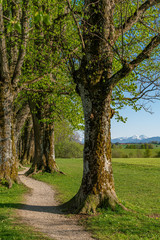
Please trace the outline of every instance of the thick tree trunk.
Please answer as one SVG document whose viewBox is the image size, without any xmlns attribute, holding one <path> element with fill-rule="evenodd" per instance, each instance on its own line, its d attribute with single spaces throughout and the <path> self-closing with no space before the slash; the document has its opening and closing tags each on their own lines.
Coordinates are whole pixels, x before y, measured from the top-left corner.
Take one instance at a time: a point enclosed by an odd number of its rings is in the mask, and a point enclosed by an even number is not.
<svg viewBox="0 0 160 240">
<path fill-rule="evenodd" d="M 0 179 L 4 179 L 8 184 L 9 187 L 11 187 L 13 181 L 17 180 L 17 174 L 16 154 L 14 129 L 15 120 L 13 114 L 13 102 L 17 93 L 17 85 L 26 53 L 27 42 L 28 36 L 28 24 L 29 20 L 28 13 L 29 1 L 25 0 L 27 1 L 22 1 L 22 8 L 18 8 L 8 2 L 0 1 Z M 7 24 L 4 20 L 4 15 L 8 17 L 12 16 L 17 22 L 21 18 L 22 33 L 19 40 L 17 38 L 17 31 L 12 29 L 10 34 L 6 31 L 8 22 Z"/>
<path fill-rule="evenodd" d="M 110 120 L 112 116 L 112 111 L 110 107 L 111 97 L 111 89 L 106 96 L 103 92 L 103 90 L 98 89 L 94 89 L 94 95 L 92 89 L 89 90 L 80 84 L 79 84 L 78 88 L 82 99 L 84 111 L 85 119 L 85 139 L 83 165 L 84 163 L 83 177 L 81 185 L 79 190 L 75 197 L 67 204 L 71 205 L 76 210 L 85 213 L 95 212 L 97 207 L 111 207 L 113 210 L 118 202 L 118 200 L 115 191 L 113 175 L 111 160 L 111 147 L 110 124 Z"/>
<path fill-rule="evenodd" d="M 44 154 L 45 158 L 46 170 L 48 172 L 53 172 L 58 171 L 58 170 L 55 159 L 55 150 L 54 133 L 54 124 L 52 123 L 48 123 L 50 124 L 45 124 L 44 141 Z"/>
<path fill-rule="evenodd" d="M 88 17 L 83 26 L 84 54 L 79 69 L 73 72 L 73 77 L 77 87 L 76 89 L 82 99 L 85 121 L 85 139 L 83 163 L 84 164 L 83 177 L 79 191 L 69 204 L 77 210 L 86 213 L 95 212 L 97 207 L 110 207 L 114 209 L 118 203 L 118 200 L 115 191 L 111 159 L 111 147 L 110 124 L 110 120 L 112 116 L 112 111 L 110 105 L 111 103 L 112 87 L 111 83 L 107 80 L 111 77 L 113 69 L 112 70 L 114 37 L 113 15 L 114 9 L 114 1 L 104 0 L 95 2 L 88 0 L 84 1 L 85 7 L 85 13 Z"/>
<path fill-rule="evenodd" d="M 9 187 L 11 187 L 13 181 L 17 181 L 18 177 L 17 168 L 16 158 L 16 154 L 14 138 L 13 114 L 12 104 L 13 102 L 13 97 L 11 92 L 8 86 L 4 84 L 2 84 L 0 90 L 0 180 L 4 180 Z"/>
<path fill-rule="evenodd" d="M 18 139 L 17 144 L 17 151 L 20 162 L 22 165 L 27 164 L 28 164 L 32 161 L 34 154 L 34 142 L 33 127 L 32 120 L 30 116 L 29 116 L 26 121 L 23 127 L 23 130 L 21 134 Z"/>
<path fill-rule="evenodd" d="M 30 101 L 30 106 L 32 114 L 33 125 L 34 133 L 34 155 L 33 162 L 31 167 L 27 173 L 27 175 L 32 174 L 34 174 L 40 171 L 47 172 L 53 172 L 58 171 L 57 166 L 55 161 L 54 142 L 54 128 L 53 123 L 51 124 L 47 124 L 43 122 L 42 121 L 42 113 L 40 107 L 36 107 L 34 102 Z"/>
</svg>

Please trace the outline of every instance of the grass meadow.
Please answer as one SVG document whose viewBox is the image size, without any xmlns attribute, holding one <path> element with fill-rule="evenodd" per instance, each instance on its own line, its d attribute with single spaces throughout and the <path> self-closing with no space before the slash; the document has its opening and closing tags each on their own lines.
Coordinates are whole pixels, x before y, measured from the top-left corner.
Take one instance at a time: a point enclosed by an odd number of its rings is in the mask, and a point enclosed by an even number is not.
<svg viewBox="0 0 160 240">
<path fill-rule="evenodd" d="M 124 240 L 122 239 L 135 240 L 139 239 L 148 240 L 160 240 L 160 158 L 137 158 L 132 159 L 128 158 L 120 158 L 118 159 L 113 159 L 113 167 L 116 191 L 119 198 L 122 203 L 133 211 L 131 212 L 126 212 L 118 207 L 115 213 L 109 209 L 107 210 L 101 209 L 96 216 L 90 216 L 87 221 L 84 220 L 85 227 L 92 232 L 94 237 L 98 238 L 100 240 L 112 239 L 113 240 Z M 77 191 L 81 182 L 82 172 L 82 159 L 57 159 L 57 163 L 61 171 L 62 171 L 67 175 L 53 174 L 40 174 L 35 178 L 54 185 L 59 192 L 57 196 L 59 201 L 64 202 L 70 199 Z"/>
<path fill-rule="evenodd" d="M 118 207 L 115 212 L 109 209 L 108 210 L 100 209 L 98 214 L 94 216 L 89 216 L 88 219 L 81 220 L 87 229 L 92 232 L 93 236 L 100 240 L 105 240 L 109 239 L 116 240 L 125 240 L 123 239 L 134 240 L 140 239 L 147 240 L 160 240 L 160 169 L 160 158 L 120 158 L 116 159 L 113 159 L 113 167 L 116 191 L 120 200 L 125 206 L 134 211 L 130 212 L 126 212 Z M 20 223 L 18 218 L 15 214 L 15 209 L 19 207 L 23 195 L 27 190 L 24 186 L 20 185 L 14 184 L 12 189 L 9 190 L 1 185 L 0 190 L 0 240 L 26 240 L 30 239 L 37 240 L 48 240 L 44 236 L 37 233 L 31 228 Z M 44 181 L 54 186 L 57 190 L 57 199 L 62 203 L 68 201 L 77 192 L 81 182 L 82 172 L 82 159 L 57 159 L 57 163 L 61 171 L 62 171 L 67 175 L 58 174 L 40 173 L 34 177 L 39 180 Z"/>
</svg>

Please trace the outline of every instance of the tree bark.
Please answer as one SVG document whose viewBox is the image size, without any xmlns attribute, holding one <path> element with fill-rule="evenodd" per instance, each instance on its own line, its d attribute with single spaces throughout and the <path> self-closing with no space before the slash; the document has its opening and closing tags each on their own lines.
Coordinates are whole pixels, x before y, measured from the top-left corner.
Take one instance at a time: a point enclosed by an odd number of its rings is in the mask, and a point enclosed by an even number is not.
<svg viewBox="0 0 160 240">
<path fill-rule="evenodd" d="M 95 212 L 97 207 L 111 207 L 113 210 L 118 202 L 118 200 L 115 191 L 113 175 L 111 160 L 111 145 L 110 124 L 110 120 L 112 116 L 112 111 L 110 107 L 112 89 L 108 92 L 107 97 L 105 93 L 104 95 L 103 89 L 89 89 L 80 84 L 79 83 L 78 87 L 80 95 L 82 99 L 84 111 L 85 121 L 85 136 L 84 153 L 83 162 L 84 166 L 82 182 L 79 190 L 75 197 L 68 203 L 73 208 L 78 211 L 85 213 Z"/>
<path fill-rule="evenodd" d="M 13 113 L 12 108 L 13 96 L 11 90 L 8 86 L 8 84 L 1 84 L 0 91 L 0 181 L 5 180 L 9 188 L 12 186 L 12 181 L 17 181 L 18 177 L 17 169 L 16 156 L 16 152 L 14 138 L 14 134 Z"/>
<path fill-rule="evenodd" d="M 21 164 L 23 165 L 26 164 L 30 164 L 31 160 L 32 161 L 34 154 L 34 143 L 33 126 L 31 116 L 29 116 L 26 120 L 24 125 L 23 127 L 23 131 L 22 131 L 20 136 L 18 136 L 17 147 L 17 154 Z M 17 127 L 18 129 L 18 126 Z"/>
<path fill-rule="evenodd" d="M 15 8 L 8 2 L 0 1 L 0 180 L 6 181 L 6 182 L 10 188 L 13 181 L 18 181 L 18 176 L 16 158 L 15 136 L 14 132 L 15 128 L 15 123 L 13 107 L 13 103 L 15 99 L 17 92 L 17 84 L 19 80 L 19 76 L 21 75 L 22 66 L 25 58 L 28 37 L 28 24 L 29 20 L 28 13 L 29 2 L 30 1 L 26 0 L 22 2 L 22 8 Z M 19 36 L 21 40 L 17 39 L 17 35 L 14 29 L 11 34 L 8 34 L 6 23 L 4 20 L 4 13 L 8 14 L 6 17 L 12 16 L 15 20 L 19 21 L 19 14 L 21 14 L 22 9 L 22 19 L 20 23 L 22 26 L 22 32 L 21 37 Z"/>
<path fill-rule="evenodd" d="M 52 172 L 58 171 L 55 159 L 54 144 L 54 127 L 53 123 L 48 123 L 50 124 L 45 123 L 42 121 L 43 117 L 42 111 L 39 102 L 39 106 L 35 104 L 34 100 L 29 99 L 29 103 L 32 115 L 34 134 L 34 153 L 33 162 L 31 167 L 27 173 L 27 175 L 31 174 L 35 174 L 40 171 L 54 173 Z"/>
<path fill-rule="evenodd" d="M 52 123 L 48 123 L 50 124 L 45 124 L 44 139 L 44 154 L 45 158 L 46 170 L 48 172 L 52 172 L 50 173 L 57 171 L 58 171 L 58 170 L 55 159 L 55 150 L 54 133 L 54 124 Z"/>
</svg>

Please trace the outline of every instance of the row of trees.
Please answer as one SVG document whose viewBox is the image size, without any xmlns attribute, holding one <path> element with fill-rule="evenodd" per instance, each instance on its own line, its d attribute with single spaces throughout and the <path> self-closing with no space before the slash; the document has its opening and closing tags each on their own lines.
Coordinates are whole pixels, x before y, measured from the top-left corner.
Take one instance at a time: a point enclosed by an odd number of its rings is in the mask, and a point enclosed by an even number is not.
<svg viewBox="0 0 160 240">
<path fill-rule="evenodd" d="M 140 144 L 128 144 L 124 147 L 127 149 L 153 149 L 154 147 L 154 145 L 149 143 L 143 143 L 145 144 L 142 143 Z"/>
<path fill-rule="evenodd" d="M 155 151 L 151 150 L 153 149 L 136 149 L 128 151 L 125 151 L 125 149 L 121 150 L 123 149 L 113 149 L 112 152 L 112 158 L 159 158 L 160 156 L 160 152 L 159 150 Z"/>
<path fill-rule="evenodd" d="M 58 117 L 67 119 L 74 126 L 81 126 L 82 120 L 81 109 L 78 94 L 82 101 L 85 124 L 84 167 L 82 183 L 77 194 L 67 205 L 76 210 L 84 212 L 96 211 L 97 207 L 105 206 L 114 208 L 116 204 L 120 205 L 115 191 L 111 160 L 111 150 L 110 121 L 114 114 L 120 119 L 117 110 L 127 104 L 131 105 L 136 110 L 142 107 L 142 103 L 136 104 L 139 99 L 147 100 L 157 98 L 159 94 L 159 45 L 160 41 L 159 26 L 159 0 L 149 0 L 117 1 L 105 0 L 95 1 L 91 0 L 77 1 L 58 1 L 16 0 L 12 1 L 0 0 L 0 7 L 0 179 L 4 178 L 10 183 L 17 180 L 17 154 L 19 145 L 19 153 L 26 143 L 31 148 L 32 133 L 34 129 L 34 149 L 33 164 L 28 173 L 32 173 L 40 170 L 51 171 L 57 171 L 55 162 L 53 138 L 54 130 L 54 123 Z M 24 132 L 19 139 L 19 132 L 22 127 Z"/>
</svg>

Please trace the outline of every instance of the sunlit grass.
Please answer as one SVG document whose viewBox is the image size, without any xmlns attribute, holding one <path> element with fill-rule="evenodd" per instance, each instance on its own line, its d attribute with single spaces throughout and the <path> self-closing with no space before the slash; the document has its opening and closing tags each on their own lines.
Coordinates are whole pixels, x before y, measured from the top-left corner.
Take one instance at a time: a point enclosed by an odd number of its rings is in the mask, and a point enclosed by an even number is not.
<svg viewBox="0 0 160 240">
<path fill-rule="evenodd" d="M 50 238 L 48 238 L 43 236 L 43 234 L 38 233 L 29 227 L 20 223 L 20 221 L 18 217 L 17 219 L 16 209 L 20 207 L 20 202 L 21 204 L 23 194 L 26 193 L 27 189 L 22 185 L 14 184 L 12 188 L 10 189 L 7 188 L 3 186 L 0 186 L 0 240 L 46 240 Z"/>
<path fill-rule="evenodd" d="M 160 159 L 148 159 L 144 158 L 140 159 L 113 159 L 113 168 L 117 195 L 124 205 L 133 210 L 133 212 L 127 212 L 120 209 L 119 208 L 114 212 L 110 210 L 99 210 L 100 214 L 90 217 L 86 223 L 86 228 L 93 232 L 94 236 L 101 240 L 111 239 L 116 240 L 122 239 L 135 240 L 140 239 L 149 240 L 151 239 L 156 240 L 160 240 L 160 200 L 159 196 L 160 188 Z M 78 190 L 81 182 L 82 174 L 82 159 L 57 159 L 57 162 L 61 171 L 62 171 L 67 175 L 45 173 L 34 177 L 36 178 L 45 181 L 55 186 L 60 193 L 57 198 L 62 202 L 65 202 L 74 196 Z"/>
</svg>

